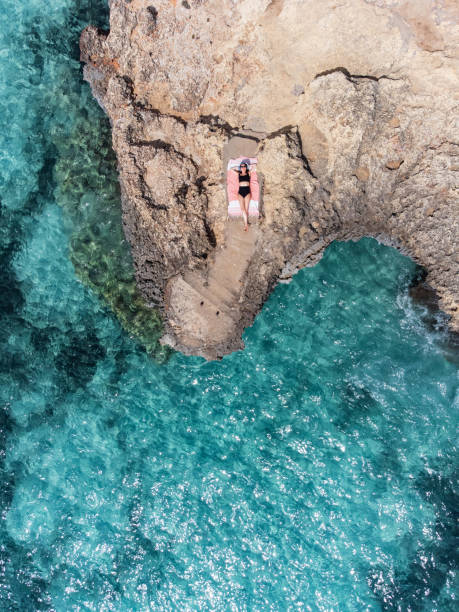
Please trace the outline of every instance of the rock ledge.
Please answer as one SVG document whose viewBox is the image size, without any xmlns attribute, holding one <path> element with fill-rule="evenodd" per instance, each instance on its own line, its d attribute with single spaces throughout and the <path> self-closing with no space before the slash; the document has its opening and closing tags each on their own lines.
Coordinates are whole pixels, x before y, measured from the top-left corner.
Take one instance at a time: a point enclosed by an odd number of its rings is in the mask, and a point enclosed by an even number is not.
<svg viewBox="0 0 459 612">
<path fill-rule="evenodd" d="M 459 332 L 458 217 L 457 179 L 459 171 L 458 88 L 459 9 L 453 0 L 433 4 L 423 0 L 344 0 L 340 1 L 244 0 L 235 3 L 212 0 L 176 1 L 110 0 L 110 32 L 88 26 L 81 35 L 80 46 L 85 78 L 110 119 L 121 184 L 124 231 L 131 245 L 138 286 L 150 305 L 161 308 L 165 324 L 164 341 L 184 352 L 213 359 L 243 347 L 241 336 L 279 280 L 287 281 L 299 268 L 316 264 L 330 241 L 372 236 L 403 251 L 428 270 L 428 282 L 437 292 L 440 306 L 450 317 L 450 327 Z M 225 163 L 231 143 L 244 141 L 258 155 L 263 197 L 261 220 L 244 237 L 241 226 L 226 221 Z"/>
</svg>

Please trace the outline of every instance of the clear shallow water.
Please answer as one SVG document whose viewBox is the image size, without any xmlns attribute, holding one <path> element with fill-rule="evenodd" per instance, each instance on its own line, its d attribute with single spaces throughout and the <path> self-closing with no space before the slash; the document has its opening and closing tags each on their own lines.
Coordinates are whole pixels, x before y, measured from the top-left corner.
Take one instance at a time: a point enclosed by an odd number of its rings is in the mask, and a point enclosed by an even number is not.
<svg viewBox="0 0 459 612">
<path fill-rule="evenodd" d="M 107 123 L 81 79 L 77 45 L 79 30 L 87 23 L 106 24 L 106 5 L 94 2 L 1 2 L 2 71 L 0 175 L 0 323 L 0 467 L 1 471 L 0 572 L 0 608 L 7 610 L 146 610 L 150 609 L 269 610 L 454 610 L 457 591 L 457 369 L 440 322 L 433 330 L 423 323 L 425 312 L 411 303 L 407 288 L 418 270 L 410 260 L 370 239 L 332 245 L 316 268 L 301 271 L 290 285 L 278 286 L 252 328 L 245 333 L 246 349 L 215 364 L 177 354 L 160 366 L 126 333 L 105 303 L 130 290 L 129 261 L 121 266 L 126 283 L 113 289 L 110 279 L 122 273 L 112 262 L 119 252 L 103 238 L 115 228 L 119 212 Z M 97 275 L 83 246 L 104 253 L 104 273 Z"/>
</svg>

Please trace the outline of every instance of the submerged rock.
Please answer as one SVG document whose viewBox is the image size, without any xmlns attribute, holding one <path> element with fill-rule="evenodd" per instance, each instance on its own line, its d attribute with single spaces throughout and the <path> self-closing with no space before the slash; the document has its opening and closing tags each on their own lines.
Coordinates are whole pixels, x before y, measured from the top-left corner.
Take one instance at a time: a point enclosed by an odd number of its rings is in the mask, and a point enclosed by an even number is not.
<svg viewBox="0 0 459 612">
<path fill-rule="evenodd" d="M 457 118 L 459 11 L 454 2 L 433 3 L 420 0 L 344 0 L 340 1 L 242 0 L 236 3 L 211 0 L 195 0 L 184 3 L 161 0 L 111 0 L 109 33 L 90 26 L 83 31 L 80 43 L 85 78 L 111 120 L 113 145 L 118 161 L 123 210 L 123 230 L 131 245 L 138 288 L 148 303 L 162 309 L 165 325 L 164 341 L 185 352 L 214 359 L 243 346 L 240 334 L 252 321 L 278 280 L 288 281 L 299 268 L 317 263 L 330 241 L 372 236 L 405 252 L 428 270 L 428 281 L 438 294 L 440 307 L 450 316 L 450 328 L 459 330 L 457 175 L 459 170 Z M 242 229 L 226 224 L 225 159 L 228 141 L 238 135 L 257 145 L 263 198 L 261 222 L 241 240 Z"/>
<path fill-rule="evenodd" d="M 64 219 L 70 235 L 69 246 L 69 256 L 78 277 L 95 292 L 114 313 L 125 331 L 137 340 L 156 361 L 164 362 L 172 351 L 160 345 L 159 340 L 162 335 L 162 323 L 159 314 L 146 304 L 136 285 L 129 249 L 122 232 L 119 187 L 116 180 L 116 159 L 110 144 L 111 139 L 110 126 L 99 110 L 95 108 L 90 120 L 85 117 L 77 116 L 66 130 L 55 129 L 49 136 L 57 152 L 57 160 L 53 168 L 55 183 L 55 199 L 65 212 Z M 59 100 L 61 116 L 70 116 L 79 101 L 75 93 L 66 94 L 65 101 Z M 88 164 L 88 159 L 96 161 Z"/>
</svg>

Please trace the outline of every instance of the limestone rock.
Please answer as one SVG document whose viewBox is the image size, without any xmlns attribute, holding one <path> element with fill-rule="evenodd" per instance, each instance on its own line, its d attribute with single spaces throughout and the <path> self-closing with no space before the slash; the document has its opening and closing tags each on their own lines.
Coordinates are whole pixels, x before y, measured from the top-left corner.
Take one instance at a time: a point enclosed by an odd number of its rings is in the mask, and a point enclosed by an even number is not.
<svg viewBox="0 0 459 612">
<path fill-rule="evenodd" d="M 400 167 L 404 160 L 402 159 L 396 159 L 394 160 L 390 160 L 386 162 L 386 168 L 390 170 L 396 170 Z"/>
<path fill-rule="evenodd" d="M 232 3 L 221 0 L 110 0 L 110 32 L 90 26 L 83 31 L 80 44 L 85 77 L 111 121 L 114 150 L 117 154 L 122 197 L 124 231 L 132 247 L 138 286 L 151 304 L 161 307 L 166 327 L 165 341 L 185 352 L 215 358 L 242 347 L 241 335 L 278 281 L 287 281 L 299 268 L 316 263 L 329 242 L 371 235 L 398 248 L 426 267 L 430 284 L 438 293 L 440 306 L 450 315 L 451 328 L 459 331 L 458 218 L 457 180 L 459 143 L 458 116 L 459 11 L 454 1 L 402 0 L 241 0 Z M 225 158 L 233 138 L 248 145 L 243 154 L 258 152 L 262 194 L 262 214 L 259 224 L 241 237 L 242 227 L 226 223 Z"/>
<path fill-rule="evenodd" d="M 369 171 L 367 167 L 363 167 L 359 166 L 355 171 L 355 175 L 360 181 L 365 182 L 369 179 Z"/>
</svg>

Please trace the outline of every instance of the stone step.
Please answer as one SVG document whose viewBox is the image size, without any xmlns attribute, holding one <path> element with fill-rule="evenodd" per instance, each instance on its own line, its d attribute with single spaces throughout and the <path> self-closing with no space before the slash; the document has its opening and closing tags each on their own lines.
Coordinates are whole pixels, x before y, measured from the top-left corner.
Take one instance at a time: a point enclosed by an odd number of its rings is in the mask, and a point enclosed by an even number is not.
<svg viewBox="0 0 459 612">
<path fill-rule="evenodd" d="M 231 281 L 235 279 L 238 280 L 245 269 L 248 263 L 251 254 L 242 253 L 234 248 L 230 248 L 225 251 L 225 255 L 226 261 L 224 262 L 217 261 L 210 269 L 209 274 L 209 281 L 214 278 L 217 278 L 222 283 L 224 278 L 228 278 L 231 286 Z"/>
<path fill-rule="evenodd" d="M 247 261 L 245 258 L 242 260 L 235 260 L 224 262 L 220 264 L 216 264 L 208 271 L 208 284 L 215 283 L 221 284 L 227 287 L 229 291 L 238 293 L 235 283 L 239 280 L 247 265 Z"/>
<path fill-rule="evenodd" d="M 187 274 L 184 280 L 191 288 L 201 296 L 201 300 L 206 304 L 210 303 L 215 307 L 216 311 L 221 311 L 230 316 L 234 316 L 234 308 L 237 301 L 237 297 L 229 294 L 225 291 L 224 287 L 216 285 L 215 283 L 211 286 L 205 286 L 202 280 L 198 278 L 193 278 L 192 274 Z"/>
<path fill-rule="evenodd" d="M 232 306 L 239 298 L 239 277 L 229 278 L 224 275 L 213 270 L 209 276 L 209 281 L 207 287 L 212 294 L 217 296 L 228 306 Z"/>
<path fill-rule="evenodd" d="M 256 241 L 256 237 L 241 237 L 232 235 L 227 237 L 225 244 L 225 248 L 228 248 L 232 246 L 237 246 L 242 249 L 249 249 L 249 250 L 253 249 Z"/>
<path fill-rule="evenodd" d="M 231 309 L 238 300 L 239 295 L 233 291 L 231 287 L 234 283 L 229 284 L 212 279 L 205 287 L 209 292 L 210 296 L 211 295 L 216 297 L 214 299 L 224 304 L 227 308 Z"/>
<path fill-rule="evenodd" d="M 228 237 L 225 244 L 226 247 L 233 245 L 231 244 L 236 244 L 242 246 L 246 246 L 251 247 L 255 242 L 255 238 L 249 234 L 240 232 L 242 235 L 233 234 Z"/>
<path fill-rule="evenodd" d="M 218 267 L 222 266 L 231 265 L 236 265 L 241 268 L 242 263 L 246 261 L 248 256 L 251 254 L 251 249 L 241 248 L 236 245 L 231 245 L 226 248 L 222 254 L 220 258 L 216 259 L 213 265 Z"/>
<path fill-rule="evenodd" d="M 181 277 L 178 277 L 172 286 L 169 295 L 169 305 L 173 314 L 169 321 L 174 333 L 181 337 L 184 333 L 189 347 L 199 347 L 203 341 L 206 346 L 212 347 L 228 337 L 235 324 L 235 318 L 213 304 L 208 299 L 201 305 L 203 301 L 201 293 L 197 291 Z"/>
</svg>

